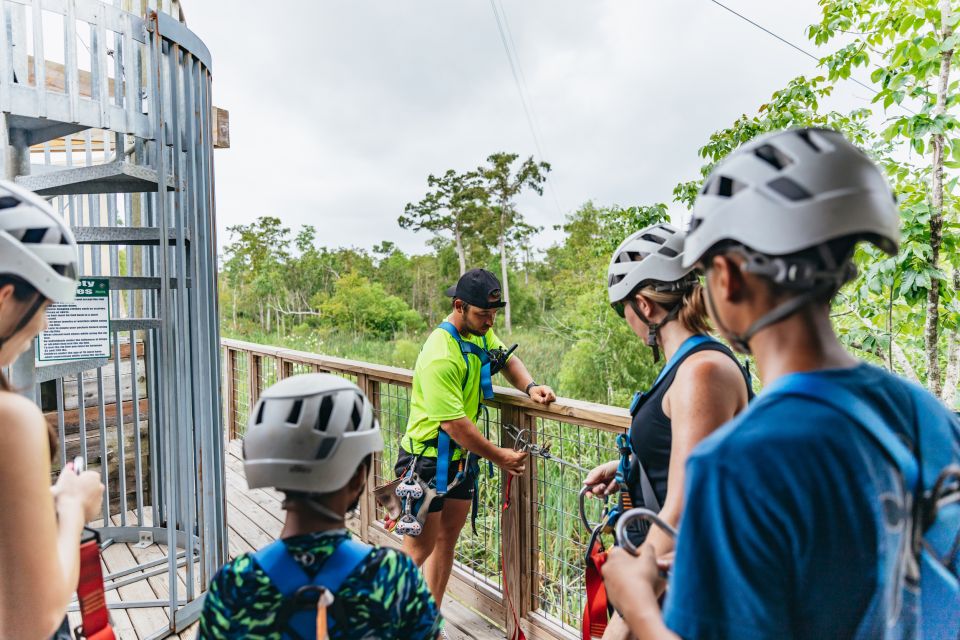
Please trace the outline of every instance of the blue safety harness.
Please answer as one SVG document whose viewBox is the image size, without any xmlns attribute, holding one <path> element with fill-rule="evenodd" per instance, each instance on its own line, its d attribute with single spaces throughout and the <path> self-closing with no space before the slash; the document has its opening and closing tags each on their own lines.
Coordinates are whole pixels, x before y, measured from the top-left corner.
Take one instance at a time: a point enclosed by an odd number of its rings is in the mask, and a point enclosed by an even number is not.
<svg viewBox="0 0 960 640">
<path fill-rule="evenodd" d="M 318 574 L 312 580 L 290 553 L 282 540 L 278 540 L 254 553 L 251 557 L 266 574 L 286 602 L 305 592 L 315 591 L 319 597 L 321 588 L 335 595 L 346 580 L 373 551 L 373 547 L 346 537 L 323 563 Z M 308 639 L 316 637 L 317 608 L 314 601 L 307 606 L 294 609 L 285 621 L 283 639 L 293 638 L 287 631 L 293 631 L 298 638 Z M 332 610 L 328 608 L 327 618 L 328 628 L 332 631 L 336 623 Z"/>
<path fill-rule="evenodd" d="M 470 366 L 470 355 L 476 356 L 479 360 L 481 365 L 480 374 L 480 388 L 483 398 L 488 400 L 494 398 L 491 369 L 491 362 L 486 349 L 487 345 L 486 336 L 482 337 L 483 347 L 462 339 L 456 327 L 448 321 L 444 321 L 438 326 L 445 331 L 457 342 L 467 368 L 467 374 L 464 378 L 462 388 L 466 390 Z M 437 470 L 435 479 L 437 495 L 442 496 L 447 492 L 449 465 L 452 455 L 451 448 L 452 438 L 441 428 L 438 435 L 437 448 Z M 468 467 L 464 472 L 470 472 Z"/>
</svg>

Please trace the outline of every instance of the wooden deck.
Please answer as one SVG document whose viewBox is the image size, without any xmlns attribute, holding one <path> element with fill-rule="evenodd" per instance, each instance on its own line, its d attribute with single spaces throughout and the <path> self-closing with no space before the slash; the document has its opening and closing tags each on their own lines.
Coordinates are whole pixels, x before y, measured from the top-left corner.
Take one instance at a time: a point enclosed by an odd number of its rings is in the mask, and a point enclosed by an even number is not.
<svg viewBox="0 0 960 640">
<path fill-rule="evenodd" d="M 229 551 L 231 557 L 259 548 L 275 540 L 280 533 L 284 516 L 281 507 L 281 496 L 276 491 L 260 489 L 248 490 L 245 483 L 239 441 L 228 443 L 226 477 L 228 537 Z M 111 609 L 114 629 L 119 640 L 139 640 L 150 636 L 169 625 L 169 618 L 165 608 Z M 448 637 L 459 639 L 478 639 L 505 638 L 504 632 L 476 613 L 448 596 L 443 607 Z M 125 544 L 111 544 L 102 553 L 105 575 L 167 556 L 163 545 L 154 545 L 145 549 L 137 549 Z M 165 573 L 132 583 L 107 592 L 107 602 L 149 600 L 169 598 L 168 577 Z M 178 593 L 183 594 L 186 588 L 185 571 L 181 567 L 178 577 Z M 186 639 L 196 637 L 196 624 L 192 627 L 175 637 Z M 79 625 L 79 615 L 70 613 L 71 625 Z M 131 513 L 129 522 L 136 522 Z"/>
</svg>

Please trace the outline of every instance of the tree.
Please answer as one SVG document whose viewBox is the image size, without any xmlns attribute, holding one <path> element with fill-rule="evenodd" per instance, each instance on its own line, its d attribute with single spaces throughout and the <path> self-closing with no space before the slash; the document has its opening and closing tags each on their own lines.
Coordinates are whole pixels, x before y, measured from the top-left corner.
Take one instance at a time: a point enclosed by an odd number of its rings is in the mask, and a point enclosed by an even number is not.
<svg viewBox="0 0 960 640">
<path fill-rule="evenodd" d="M 552 169 L 547 162 L 535 162 L 532 156 L 520 164 L 514 172 L 513 165 L 519 159 L 519 154 L 500 153 L 493 154 L 487 158 L 487 165 L 478 169 L 478 173 L 486 183 L 486 189 L 493 204 L 492 210 L 496 218 L 497 243 L 501 267 L 501 280 L 503 288 L 503 298 L 507 304 L 504 310 L 505 329 L 509 333 L 512 329 L 508 275 L 509 253 L 508 243 L 513 230 L 524 223 L 522 215 L 515 208 L 514 200 L 525 188 L 542 195 L 547 173 Z"/>
<path fill-rule="evenodd" d="M 885 109 L 906 102 L 919 112 L 900 110 L 883 134 L 885 139 L 905 143 L 918 154 L 928 156 L 918 168 L 928 181 L 926 192 L 920 196 L 930 207 L 925 213 L 929 250 L 925 256 L 925 276 L 921 283 L 926 290 L 924 341 L 927 387 L 941 397 L 944 390 L 941 362 L 943 355 L 941 333 L 945 328 L 949 334 L 946 360 L 950 385 L 945 399 L 952 404 L 956 396 L 957 369 L 960 358 L 956 316 L 941 320 L 944 298 L 953 281 L 960 281 L 955 252 L 949 259 L 953 267 L 953 276 L 949 278 L 941 266 L 944 253 L 945 228 L 955 224 L 955 214 L 946 207 L 955 197 L 956 179 L 944 180 L 944 167 L 957 167 L 960 156 L 959 124 L 952 111 L 960 96 L 957 83 L 950 80 L 953 68 L 960 62 L 955 55 L 960 35 L 955 34 L 959 16 L 949 0 L 869 0 L 853 3 L 840 0 L 822 0 L 822 20 L 809 28 L 808 36 L 818 44 L 833 42 L 843 32 L 858 34 L 853 41 L 824 59 L 831 81 L 848 78 L 856 67 L 878 64 L 870 79 L 879 86 L 873 102 L 882 102 Z"/>
<path fill-rule="evenodd" d="M 944 168 L 960 168 L 960 140 L 952 109 L 960 98 L 957 83 L 949 81 L 958 37 L 954 32 L 958 19 L 949 2 L 926 0 L 821 0 L 822 20 L 809 28 L 808 35 L 819 46 L 841 37 L 848 43 L 822 59 L 825 77 L 793 79 L 752 117 L 742 116 L 731 127 L 714 133 L 699 153 L 708 161 L 700 171 L 703 176 L 729 152 L 762 132 L 800 126 L 823 126 L 839 130 L 863 148 L 883 167 L 896 193 L 901 211 L 901 252 L 890 259 L 869 246 L 860 246 L 855 257 L 861 275 L 837 297 L 836 318 L 843 342 L 907 376 L 922 381 L 949 405 L 955 404 L 960 367 L 960 341 L 957 334 L 960 306 L 954 281 L 960 285 L 960 253 L 957 237 L 957 178 L 944 178 Z M 847 114 L 821 111 L 819 102 L 859 67 L 877 65 L 870 78 L 877 88 L 874 102 L 896 110 L 883 132 L 869 127 L 870 109 L 859 109 Z M 674 192 L 677 200 L 691 206 L 702 180 L 679 184 Z M 950 265 L 954 276 L 950 277 L 942 267 Z"/>
<path fill-rule="evenodd" d="M 461 276 L 466 270 L 466 258 L 464 236 L 480 227 L 479 220 L 487 209 L 485 205 L 488 195 L 484 189 L 477 172 L 468 172 L 461 175 L 451 169 L 439 178 L 431 174 L 427 180 L 430 190 L 419 203 L 407 203 L 404 214 L 397 219 L 401 228 L 419 231 L 423 229 L 437 233 L 448 231 L 453 235 L 458 258 Z"/>
<path fill-rule="evenodd" d="M 282 268 L 289 261 L 290 229 L 282 226 L 280 218 L 265 216 L 248 225 L 236 225 L 228 227 L 228 231 L 235 240 L 225 248 L 225 271 L 233 292 L 233 316 L 235 326 L 237 318 L 237 302 L 243 289 L 252 289 L 253 297 L 257 302 L 260 324 L 270 330 L 270 302 L 283 287 Z"/>
</svg>

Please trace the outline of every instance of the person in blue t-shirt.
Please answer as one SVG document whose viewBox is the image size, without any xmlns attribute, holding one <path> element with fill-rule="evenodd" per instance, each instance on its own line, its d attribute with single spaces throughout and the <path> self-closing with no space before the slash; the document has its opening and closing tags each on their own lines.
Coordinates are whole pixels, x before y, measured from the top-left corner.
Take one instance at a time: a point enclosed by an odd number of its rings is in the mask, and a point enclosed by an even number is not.
<svg viewBox="0 0 960 640">
<path fill-rule="evenodd" d="M 670 562 L 645 546 L 638 558 L 615 548 L 603 569 L 608 595 L 638 638 L 856 638 L 915 637 L 921 632 L 915 595 L 901 589 L 917 568 L 909 546 L 910 500 L 896 466 L 867 431 L 828 402 L 778 394 L 776 390 L 800 378 L 849 392 L 884 417 L 888 427 L 908 440 L 921 430 L 945 434 L 941 447 L 960 463 L 956 418 L 925 392 L 886 371 L 860 362 L 842 347 L 830 322 L 830 300 L 856 274 L 851 260 L 856 244 L 863 239 L 889 254 L 897 253 L 899 215 L 891 190 L 877 167 L 837 131 L 804 129 L 769 134 L 744 145 L 714 169 L 696 203 L 684 248 L 684 261 L 705 270 L 708 308 L 716 326 L 739 352 L 752 353 L 765 388 L 752 406 L 703 441 L 688 459 L 685 506 L 664 611 L 657 602 L 665 586 L 659 572 Z"/>
</svg>

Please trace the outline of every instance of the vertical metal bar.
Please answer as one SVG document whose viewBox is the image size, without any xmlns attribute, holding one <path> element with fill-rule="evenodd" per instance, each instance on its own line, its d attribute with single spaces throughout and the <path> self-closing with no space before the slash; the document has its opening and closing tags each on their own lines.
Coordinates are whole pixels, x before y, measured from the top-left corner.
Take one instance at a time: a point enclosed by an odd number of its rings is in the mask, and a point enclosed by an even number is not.
<svg viewBox="0 0 960 640">
<path fill-rule="evenodd" d="M 176 420 L 170 420 L 169 409 L 175 406 L 176 364 L 175 340 L 170 323 L 172 302 L 169 284 L 171 275 L 166 240 L 169 236 L 168 201 L 166 190 L 168 172 L 164 144 L 165 137 L 164 107 L 161 93 L 163 54 L 163 43 L 156 14 L 150 14 L 151 28 L 150 32 L 151 54 L 150 78 L 151 110 L 155 139 L 153 147 L 160 186 L 156 199 L 161 242 L 158 248 L 159 266 L 161 281 L 158 298 L 161 321 L 159 358 L 161 365 L 159 409 L 160 417 L 159 430 L 162 438 L 160 449 L 172 452 L 172 446 L 167 446 L 175 436 Z M 167 455 L 163 463 L 163 481 L 166 491 L 165 499 L 170 502 L 166 525 L 168 538 L 171 543 L 176 539 L 176 521 L 179 510 L 179 496 L 177 490 L 173 456 Z M 171 561 L 168 566 L 170 619 L 175 619 L 178 597 L 177 570 L 174 553 L 170 553 Z"/>
<path fill-rule="evenodd" d="M 63 379 L 59 377 L 56 381 L 57 409 L 58 435 L 60 443 L 65 443 L 65 426 L 64 403 L 64 392 Z M 59 453 L 61 470 L 66 464 L 66 450 L 65 446 L 61 445 Z"/>
<path fill-rule="evenodd" d="M 86 436 L 86 422 L 85 409 L 84 386 L 84 372 L 77 372 L 76 380 L 78 399 L 78 423 L 80 446 L 80 454 L 86 463 L 88 459 Z M 65 441 L 62 446 L 65 448 Z"/>
<path fill-rule="evenodd" d="M 13 60 L 12 42 L 8 30 L 11 24 L 8 18 L 9 7 L 4 0 L 0 0 L 0 113 L 10 112 L 10 98 L 14 67 Z M 6 130 L 6 124 L 4 120 L 1 124 Z M 1 150 L 5 156 L 6 150 Z M 5 164 L 0 159 L 0 165 Z"/>
<path fill-rule="evenodd" d="M 130 364 L 131 368 L 132 420 L 134 429 L 135 457 L 135 475 L 137 520 L 138 526 L 142 526 L 144 505 L 143 484 L 142 443 L 140 417 L 138 379 L 138 369 L 137 364 L 138 360 L 136 332 L 130 331 L 131 357 Z"/>
<path fill-rule="evenodd" d="M 43 16 L 41 0 L 33 0 L 32 7 L 32 14 L 34 66 L 36 95 L 37 95 L 38 115 L 43 118 L 47 117 L 46 98 L 46 62 L 43 43 Z"/>
<path fill-rule="evenodd" d="M 79 74 L 76 45 L 77 38 L 76 29 L 75 0 L 66 0 L 65 27 L 65 40 L 64 45 L 65 58 L 64 75 L 65 91 L 68 97 L 69 113 L 70 122 L 78 122 L 79 84 Z"/>
<path fill-rule="evenodd" d="M 104 523 L 109 522 L 110 485 L 109 481 L 108 464 L 107 434 L 106 415 L 104 397 L 105 389 L 103 375 L 103 367 L 97 368 L 97 381 L 98 397 L 100 398 L 99 411 L 100 456 L 101 472 L 101 479 L 105 487 L 103 503 L 103 517 Z"/>
<path fill-rule="evenodd" d="M 184 166 L 182 118 L 184 94 L 182 85 L 184 81 L 181 60 L 182 53 L 178 44 L 171 43 L 167 58 L 171 109 L 170 130 L 172 135 L 171 160 L 176 188 L 173 193 L 174 208 L 173 212 L 176 231 L 175 258 L 177 314 L 176 323 L 178 334 L 186 339 L 178 341 L 179 352 L 177 363 L 181 370 L 183 384 L 178 392 L 182 431 L 179 435 L 180 453 L 178 464 L 186 463 L 187 468 L 197 469 L 195 435 L 198 428 L 196 408 L 196 397 L 193 393 L 194 385 L 198 382 L 195 378 L 196 327 L 191 323 L 194 308 L 186 285 L 190 272 L 186 254 L 187 204 L 185 191 L 179 187 L 186 177 Z M 197 473 L 178 474 L 181 478 L 183 525 L 190 534 L 187 538 L 187 557 L 192 559 L 194 554 L 196 517 Z M 189 562 L 186 567 L 187 601 L 194 599 L 194 562 Z M 166 188 L 164 182 L 159 189 Z"/>
</svg>

